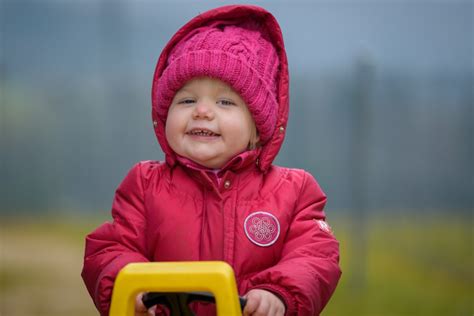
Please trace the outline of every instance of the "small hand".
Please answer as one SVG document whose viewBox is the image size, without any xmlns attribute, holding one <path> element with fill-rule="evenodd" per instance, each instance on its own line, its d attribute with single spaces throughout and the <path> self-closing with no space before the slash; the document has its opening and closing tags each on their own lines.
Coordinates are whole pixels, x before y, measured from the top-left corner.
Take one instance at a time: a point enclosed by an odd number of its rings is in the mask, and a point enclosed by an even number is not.
<svg viewBox="0 0 474 316">
<path fill-rule="evenodd" d="M 135 307 L 135 316 L 151 316 L 155 315 L 156 306 L 154 306 L 149 309 L 147 309 L 143 303 L 142 299 L 144 292 L 140 293 L 136 296 Z"/>
<path fill-rule="evenodd" d="M 243 316 L 283 316 L 285 313 L 285 306 L 281 300 L 277 296 L 270 292 L 265 290 L 255 289 L 249 291 L 245 296 L 247 302 L 243 312 Z"/>
</svg>

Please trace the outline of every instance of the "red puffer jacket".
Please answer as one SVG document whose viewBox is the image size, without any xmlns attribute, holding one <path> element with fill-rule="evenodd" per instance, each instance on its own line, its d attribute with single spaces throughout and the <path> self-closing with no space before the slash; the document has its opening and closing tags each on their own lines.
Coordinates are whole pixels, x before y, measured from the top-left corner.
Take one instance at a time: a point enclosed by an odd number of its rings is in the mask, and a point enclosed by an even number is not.
<svg viewBox="0 0 474 316">
<path fill-rule="evenodd" d="M 266 289 L 281 297 L 287 307 L 287 315 L 318 315 L 331 296 L 340 277 L 338 243 L 325 223 L 324 208 L 326 197 L 313 177 L 302 170 L 284 168 L 271 165 L 283 141 L 288 115 L 288 76 L 287 61 L 280 29 L 272 15 L 260 8 L 252 6 L 226 6 L 203 13 L 181 28 L 169 42 L 159 59 L 154 80 L 155 85 L 164 69 L 167 56 L 174 44 L 196 27 L 216 19 L 250 18 L 259 20 L 269 29 L 280 56 L 278 125 L 271 140 L 262 148 L 236 156 L 217 174 L 207 171 L 184 159 L 177 157 L 166 142 L 163 123 L 157 116 L 153 94 L 153 116 L 156 135 L 166 155 L 166 162 L 141 162 L 134 166 L 117 189 L 112 208 L 113 222 L 104 224 L 87 236 L 84 265 L 82 275 L 89 292 L 102 315 L 108 314 L 112 289 L 116 275 L 122 267 L 131 262 L 168 261 L 224 260 L 234 268 L 240 295 L 252 289 Z M 213 314 L 208 307 L 199 305 L 196 311 L 199 315 Z"/>
</svg>

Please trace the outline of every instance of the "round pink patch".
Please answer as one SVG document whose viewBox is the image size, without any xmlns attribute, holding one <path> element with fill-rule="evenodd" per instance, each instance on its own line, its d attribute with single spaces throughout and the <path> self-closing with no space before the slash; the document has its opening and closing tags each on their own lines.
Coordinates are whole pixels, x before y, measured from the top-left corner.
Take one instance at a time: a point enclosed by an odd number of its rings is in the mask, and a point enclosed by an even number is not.
<svg viewBox="0 0 474 316">
<path fill-rule="evenodd" d="M 280 232 L 280 226 L 277 218 L 273 215 L 267 212 L 259 211 L 260 212 L 255 212 L 247 216 L 244 223 L 244 229 L 247 237 L 255 244 L 260 246 L 265 247 L 269 246 L 276 242 L 279 236 Z"/>
</svg>

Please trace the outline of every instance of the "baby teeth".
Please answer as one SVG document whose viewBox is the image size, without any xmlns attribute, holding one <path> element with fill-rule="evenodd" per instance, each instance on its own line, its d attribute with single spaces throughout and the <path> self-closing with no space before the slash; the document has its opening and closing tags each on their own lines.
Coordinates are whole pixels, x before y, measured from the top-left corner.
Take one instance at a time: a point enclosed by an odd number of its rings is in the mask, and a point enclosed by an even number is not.
<svg viewBox="0 0 474 316">
<path fill-rule="evenodd" d="M 195 130 L 191 132 L 191 134 L 199 136 L 212 136 L 216 135 L 216 134 L 210 131 L 200 130 Z"/>
</svg>

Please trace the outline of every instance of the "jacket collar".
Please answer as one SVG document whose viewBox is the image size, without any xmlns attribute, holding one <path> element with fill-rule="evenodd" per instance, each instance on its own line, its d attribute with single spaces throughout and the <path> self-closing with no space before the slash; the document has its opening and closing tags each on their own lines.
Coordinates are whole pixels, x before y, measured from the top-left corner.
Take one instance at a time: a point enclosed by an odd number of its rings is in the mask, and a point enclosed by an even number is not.
<svg viewBox="0 0 474 316">
<path fill-rule="evenodd" d="M 235 156 L 225 164 L 222 168 L 218 169 L 213 169 L 205 167 L 187 158 L 182 156 L 176 155 L 178 163 L 186 167 L 194 170 L 217 174 L 218 176 L 222 176 L 228 169 L 234 172 L 237 172 L 243 169 L 249 165 L 257 162 L 257 158 L 260 153 L 260 148 L 256 149 L 243 152 Z"/>
<path fill-rule="evenodd" d="M 205 167 L 183 156 L 176 155 L 177 164 L 183 166 L 187 173 L 204 185 L 213 187 L 220 196 L 220 190 L 222 186 L 222 180 L 227 179 L 238 173 L 241 173 L 253 166 L 258 164 L 258 159 L 261 149 L 257 148 L 258 149 L 243 152 L 235 156 L 220 169 L 213 169 Z"/>
</svg>

